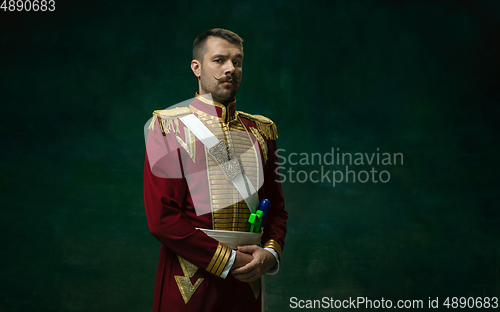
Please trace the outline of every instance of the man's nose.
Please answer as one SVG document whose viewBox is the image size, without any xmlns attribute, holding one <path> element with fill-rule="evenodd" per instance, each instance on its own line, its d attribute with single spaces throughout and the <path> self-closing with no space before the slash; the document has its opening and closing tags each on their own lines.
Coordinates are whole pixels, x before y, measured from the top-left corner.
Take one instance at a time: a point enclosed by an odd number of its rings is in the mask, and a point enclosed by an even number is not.
<svg viewBox="0 0 500 312">
<path fill-rule="evenodd" d="M 225 75 L 234 73 L 235 69 L 235 68 L 232 61 L 228 61 L 227 63 L 228 63 L 224 72 Z"/>
</svg>

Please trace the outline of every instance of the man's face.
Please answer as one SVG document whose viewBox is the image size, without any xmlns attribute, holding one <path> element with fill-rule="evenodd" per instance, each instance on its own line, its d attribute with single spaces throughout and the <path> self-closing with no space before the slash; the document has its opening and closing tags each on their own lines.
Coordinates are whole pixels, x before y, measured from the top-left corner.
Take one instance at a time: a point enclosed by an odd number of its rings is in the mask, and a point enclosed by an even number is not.
<svg viewBox="0 0 500 312">
<path fill-rule="evenodd" d="M 243 55 L 240 46 L 230 43 L 224 39 L 213 37 L 209 37 L 206 42 L 204 57 L 199 69 L 200 94 L 211 93 L 214 100 L 221 103 L 226 103 L 230 100 L 237 94 L 242 75 L 242 67 Z M 195 73 L 197 72 L 193 69 Z"/>
</svg>

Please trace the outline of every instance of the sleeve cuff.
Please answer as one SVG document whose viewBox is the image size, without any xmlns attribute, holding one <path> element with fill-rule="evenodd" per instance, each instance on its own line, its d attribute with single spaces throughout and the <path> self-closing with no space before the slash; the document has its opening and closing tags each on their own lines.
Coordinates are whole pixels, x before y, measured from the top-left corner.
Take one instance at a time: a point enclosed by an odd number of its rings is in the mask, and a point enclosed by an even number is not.
<svg viewBox="0 0 500 312">
<path fill-rule="evenodd" d="M 231 250 L 231 253 L 229 258 L 222 272 L 219 277 L 225 279 L 230 271 L 230 270 L 232 267 L 233 266 L 236 255 L 236 251 L 235 250 Z"/>
<path fill-rule="evenodd" d="M 282 249 L 278 242 L 272 239 L 270 239 L 264 244 L 263 248 L 270 248 L 274 249 L 277 253 L 280 259 L 281 257 Z"/>
<path fill-rule="evenodd" d="M 208 272 L 213 274 L 219 277 L 222 273 L 227 264 L 232 253 L 232 249 L 229 247 L 219 242 L 216 250 L 209 264 L 206 269 Z"/>
<path fill-rule="evenodd" d="M 265 274 L 271 275 L 275 275 L 279 270 L 280 261 L 279 263 L 279 257 L 276 251 L 272 248 L 265 248 L 263 249 L 270 251 L 268 252 L 272 253 L 276 260 L 276 261 L 275 265 Z"/>
</svg>

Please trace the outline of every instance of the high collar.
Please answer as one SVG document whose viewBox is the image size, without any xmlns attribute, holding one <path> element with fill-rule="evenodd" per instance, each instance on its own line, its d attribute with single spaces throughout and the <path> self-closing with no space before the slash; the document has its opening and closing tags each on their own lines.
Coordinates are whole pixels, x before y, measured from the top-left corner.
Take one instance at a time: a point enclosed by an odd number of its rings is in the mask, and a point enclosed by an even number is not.
<svg viewBox="0 0 500 312">
<path fill-rule="evenodd" d="M 226 105 L 220 103 L 215 101 L 210 100 L 196 92 L 194 100 L 190 104 L 190 109 L 199 115 L 200 113 L 206 117 L 211 118 L 218 118 L 220 122 L 227 123 L 235 119 L 236 117 L 235 113 L 236 111 L 236 100 L 233 98 L 231 102 Z"/>
</svg>

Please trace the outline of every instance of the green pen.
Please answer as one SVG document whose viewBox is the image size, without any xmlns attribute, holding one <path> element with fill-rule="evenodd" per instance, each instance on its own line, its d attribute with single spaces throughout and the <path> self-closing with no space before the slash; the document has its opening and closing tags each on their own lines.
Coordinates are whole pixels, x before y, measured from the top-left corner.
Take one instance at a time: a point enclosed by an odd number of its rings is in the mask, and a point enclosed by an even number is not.
<svg viewBox="0 0 500 312">
<path fill-rule="evenodd" d="M 260 227 L 263 215 L 263 213 L 261 210 L 257 210 L 256 212 L 251 214 L 248 220 L 251 225 L 250 230 L 250 232 L 254 232 L 256 233 L 260 232 Z"/>
</svg>

